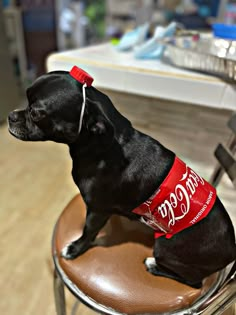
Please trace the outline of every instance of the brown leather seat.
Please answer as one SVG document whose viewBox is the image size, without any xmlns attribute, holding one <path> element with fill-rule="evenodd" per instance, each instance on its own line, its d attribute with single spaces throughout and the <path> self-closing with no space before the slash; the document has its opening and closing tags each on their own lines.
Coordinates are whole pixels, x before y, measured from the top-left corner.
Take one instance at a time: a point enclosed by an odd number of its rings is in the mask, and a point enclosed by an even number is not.
<svg viewBox="0 0 236 315">
<path fill-rule="evenodd" d="M 60 257 L 60 253 L 64 246 L 76 239 L 81 235 L 85 218 L 85 205 L 80 195 L 77 195 L 69 204 L 61 215 L 55 228 L 54 237 L 53 249 L 56 254 L 60 267 L 70 280 L 86 295 L 98 303 L 122 313 L 130 314 L 170 312 L 188 307 L 209 289 L 216 280 L 217 276 L 213 275 L 204 281 L 204 285 L 202 289 L 194 289 L 170 279 L 154 276 L 147 272 L 143 262 L 145 258 L 152 256 L 153 234 L 150 229 L 138 222 L 133 222 L 121 217 L 114 216 L 100 233 L 97 238 L 97 242 L 98 246 L 92 248 L 75 260 L 66 260 Z"/>
</svg>

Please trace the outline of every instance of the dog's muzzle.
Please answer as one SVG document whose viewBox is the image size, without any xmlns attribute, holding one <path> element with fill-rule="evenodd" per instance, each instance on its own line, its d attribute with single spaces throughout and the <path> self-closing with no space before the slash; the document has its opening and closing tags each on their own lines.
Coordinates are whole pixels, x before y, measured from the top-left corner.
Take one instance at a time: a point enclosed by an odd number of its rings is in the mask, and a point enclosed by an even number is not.
<svg viewBox="0 0 236 315">
<path fill-rule="evenodd" d="M 11 134 L 17 138 L 24 140 L 26 139 L 26 135 L 25 124 L 26 124 L 25 117 L 25 111 L 23 110 L 15 110 L 11 112 L 10 112 L 8 116 L 8 129 Z"/>
</svg>

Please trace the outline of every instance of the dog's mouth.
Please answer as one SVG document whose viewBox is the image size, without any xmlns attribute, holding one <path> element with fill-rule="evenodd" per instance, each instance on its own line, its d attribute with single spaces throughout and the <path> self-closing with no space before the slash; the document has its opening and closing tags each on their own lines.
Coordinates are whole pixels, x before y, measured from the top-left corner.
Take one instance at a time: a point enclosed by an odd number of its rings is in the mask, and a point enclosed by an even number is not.
<svg viewBox="0 0 236 315">
<path fill-rule="evenodd" d="M 25 133 L 23 132 L 22 131 L 20 128 L 14 127 L 12 128 L 10 125 L 8 128 L 9 133 L 18 139 L 23 140 L 25 140 L 26 142 L 27 138 L 27 137 Z"/>
</svg>

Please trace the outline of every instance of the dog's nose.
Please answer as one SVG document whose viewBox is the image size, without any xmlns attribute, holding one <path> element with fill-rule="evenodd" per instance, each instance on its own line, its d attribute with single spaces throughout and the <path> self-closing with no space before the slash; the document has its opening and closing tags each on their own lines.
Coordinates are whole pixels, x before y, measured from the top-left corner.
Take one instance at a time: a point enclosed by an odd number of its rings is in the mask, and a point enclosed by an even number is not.
<svg viewBox="0 0 236 315">
<path fill-rule="evenodd" d="M 18 118 L 19 120 L 19 115 L 18 111 L 13 111 L 11 112 L 10 112 L 8 117 L 9 119 L 9 121 L 13 122 L 17 122 Z"/>
</svg>

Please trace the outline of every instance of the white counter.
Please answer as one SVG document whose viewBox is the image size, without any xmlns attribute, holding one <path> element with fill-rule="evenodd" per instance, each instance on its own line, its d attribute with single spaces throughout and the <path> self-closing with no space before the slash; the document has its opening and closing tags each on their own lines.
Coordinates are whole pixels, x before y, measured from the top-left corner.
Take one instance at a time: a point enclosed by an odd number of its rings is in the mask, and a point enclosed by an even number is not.
<svg viewBox="0 0 236 315">
<path fill-rule="evenodd" d="M 132 52 L 126 53 L 119 52 L 110 44 L 104 44 L 100 45 L 58 53 L 54 53 L 47 58 L 47 67 L 48 71 L 61 70 L 65 70 L 69 71 L 74 64 L 82 68 L 94 77 L 94 86 L 107 89 L 139 95 L 165 99 L 218 108 L 231 109 L 236 109 L 236 97 L 235 86 L 227 83 L 215 77 L 201 74 L 192 71 L 182 70 L 160 61 L 152 60 L 138 60 L 134 58 Z"/>
</svg>

